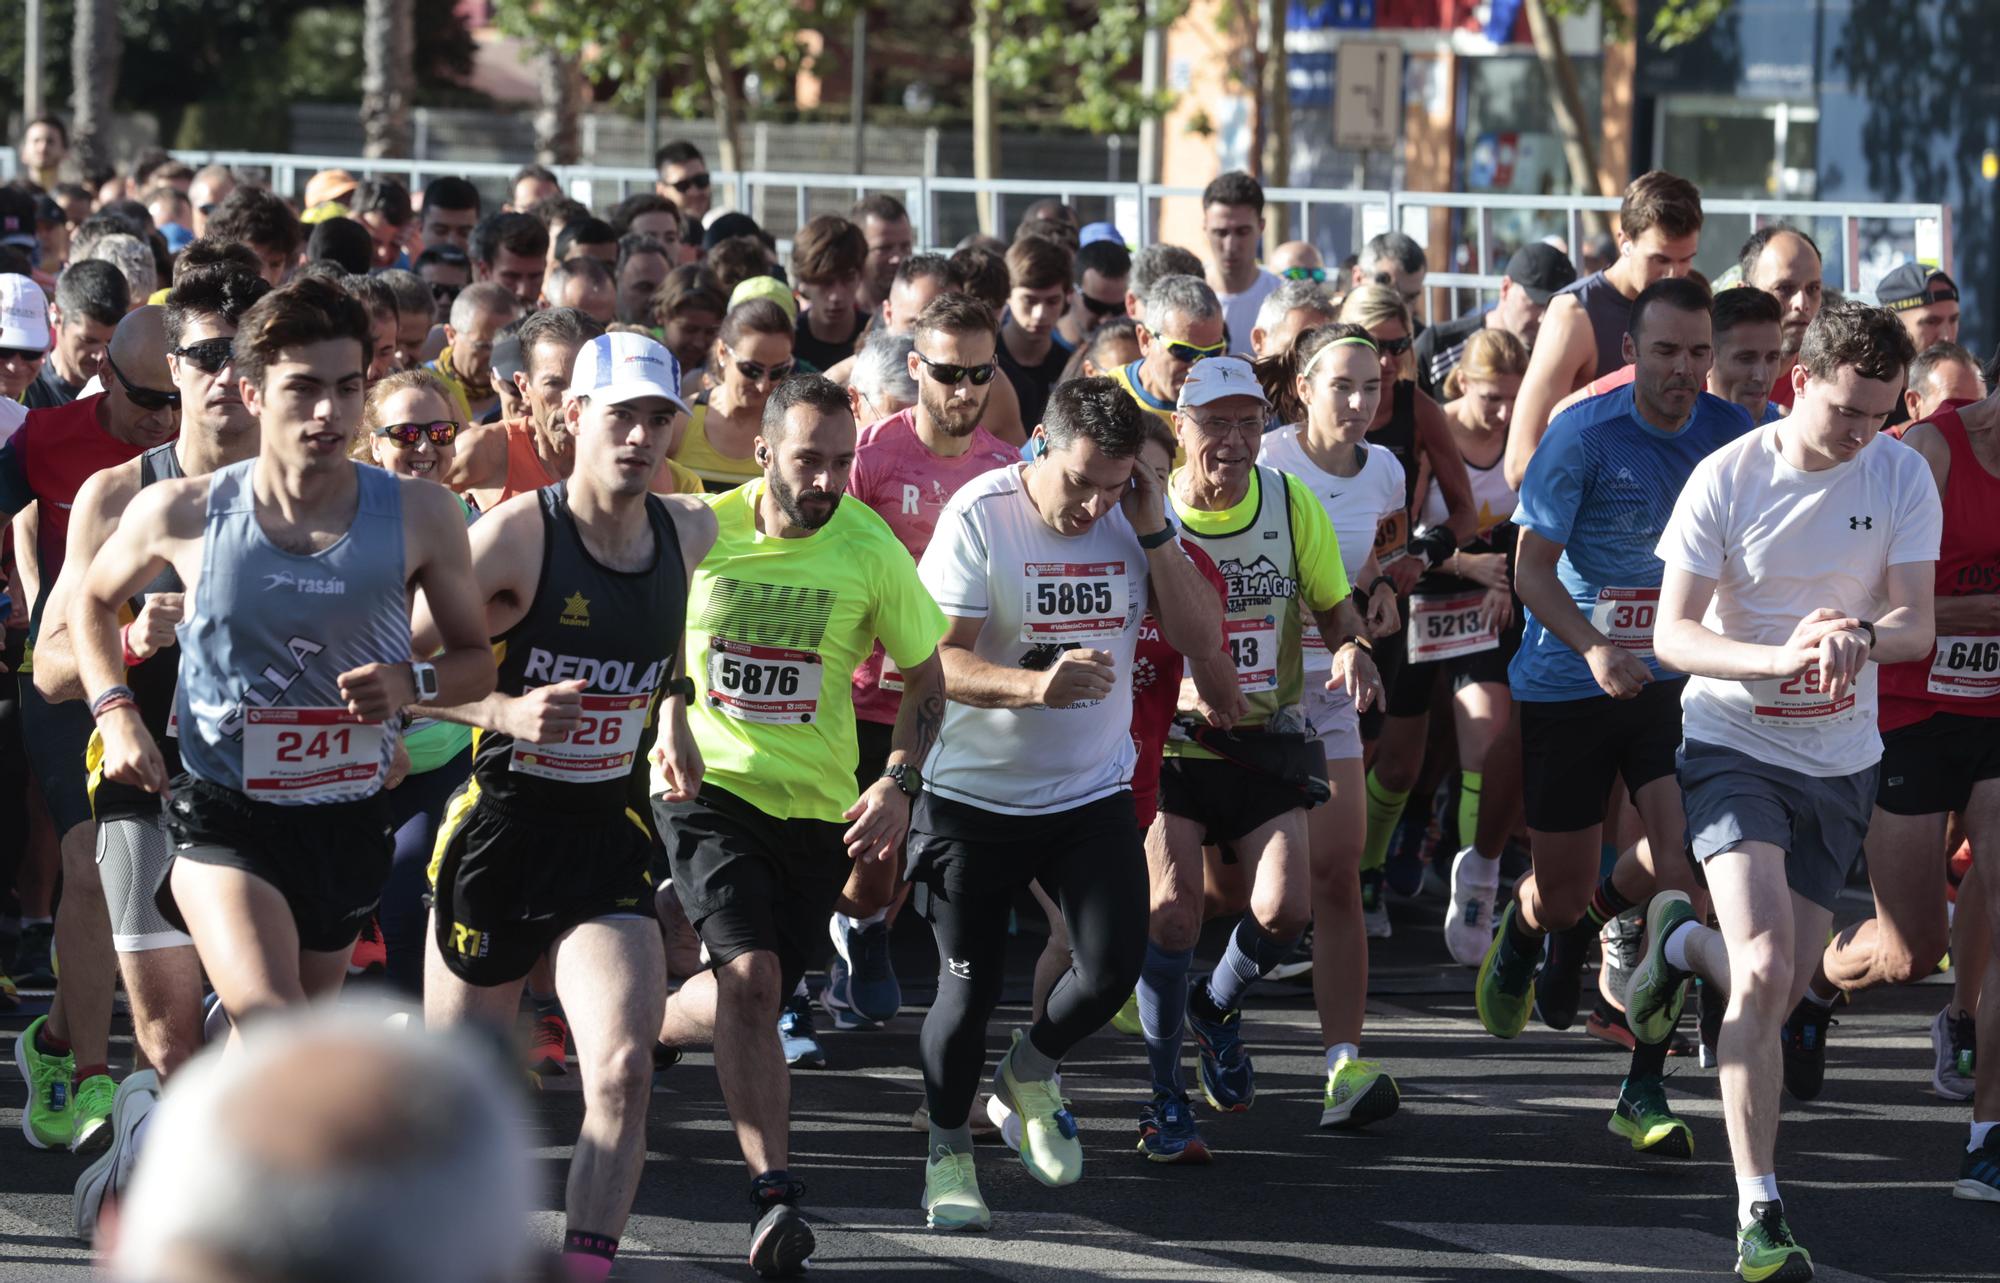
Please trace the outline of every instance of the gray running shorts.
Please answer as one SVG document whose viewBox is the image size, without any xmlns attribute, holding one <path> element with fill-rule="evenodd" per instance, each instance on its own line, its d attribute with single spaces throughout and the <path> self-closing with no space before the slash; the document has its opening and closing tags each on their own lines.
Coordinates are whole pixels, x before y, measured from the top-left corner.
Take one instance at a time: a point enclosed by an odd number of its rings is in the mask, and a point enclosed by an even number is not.
<svg viewBox="0 0 2000 1283">
<path fill-rule="evenodd" d="M 1686 740 L 1678 752 L 1678 774 L 1684 797 L 1690 848 L 1699 863 L 1750 840 L 1772 844 L 1786 852 L 1786 879 L 1792 891 L 1830 911 L 1860 857 L 1875 803 L 1879 765 L 1846 776 L 1816 777 L 1761 761 L 1735 749 Z"/>
</svg>

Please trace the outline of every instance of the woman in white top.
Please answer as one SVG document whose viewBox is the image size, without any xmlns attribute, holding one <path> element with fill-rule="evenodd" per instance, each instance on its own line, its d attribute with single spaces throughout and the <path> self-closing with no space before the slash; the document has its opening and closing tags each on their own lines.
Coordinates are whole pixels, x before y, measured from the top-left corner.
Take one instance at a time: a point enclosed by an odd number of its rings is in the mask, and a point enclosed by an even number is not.
<svg viewBox="0 0 2000 1283">
<path fill-rule="evenodd" d="M 1403 467 L 1390 452 L 1364 441 L 1384 390 L 1378 349 L 1362 326 L 1333 323 L 1302 332 L 1289 353 L 1260 363 L 1260 375 L 1272 383 L 1282 378 L 1305 409 L 1305 421 L 1266 435 L 1258 462 L 1297 477 L 1319 499 L 1334 526 L 1348 579 L 1362 596 L 1369 637 L 1392 635 L 1399 626 L 1394 585 L 1378 568 L 1374 547 L 1382 522 L 1402 511 L 1406 493 Z M 1326 747 L 1330 801 L 1308 812 L 1314 930 L 1310 954 L 1315 1002 L 1330 1073 L 1321 1122 L 1323 1128 L 1358 1125 L 1391 1112 L 1398 1097 L 1392 1078 L 1358 1056 L 1367 984 L 1367 940 L 1363 928 L 1358 872 L 1366 828 L 1361 737 L 1352 700 L 1324 689 L 1332 658 L 1309 625 L 1304 645 L 1305 691 L 1301 708 Z M 1332 1075 L 1350 1059 L 1364 1072 Z"/>
</svg>

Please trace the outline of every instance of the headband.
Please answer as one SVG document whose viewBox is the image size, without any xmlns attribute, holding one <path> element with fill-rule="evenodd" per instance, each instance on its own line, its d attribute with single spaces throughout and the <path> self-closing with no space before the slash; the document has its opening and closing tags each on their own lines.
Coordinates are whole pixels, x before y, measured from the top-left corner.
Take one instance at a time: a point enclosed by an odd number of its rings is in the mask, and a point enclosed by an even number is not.
<svg viewBox="0 0 2000 1283">
<path fill-rule="evenodd" d="M 1371 338 L 1349 335 L 1330 342 L 1314 353 L 1298 376 L 1302 380 L 1308 378 L 1312 370 L 1322 355 L 1336 347 L 1346 345 L 1358 345 L 1367 347 L 1372 351 L 1377 350 L 1377 346 Z"/>
</svg>

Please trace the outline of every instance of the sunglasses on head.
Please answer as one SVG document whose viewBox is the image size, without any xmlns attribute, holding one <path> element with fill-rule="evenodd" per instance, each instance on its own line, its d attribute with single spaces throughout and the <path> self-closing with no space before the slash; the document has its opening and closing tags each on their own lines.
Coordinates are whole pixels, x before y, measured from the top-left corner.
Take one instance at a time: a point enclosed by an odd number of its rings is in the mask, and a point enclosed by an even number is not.
<svg viewBox="0 0 2000 1283">
<path fill-rule="evenodd" d="M 1397 339 L 1375 339 L 1374 344 L 1380 353 L 1393 356 L 1399 356 L 1411 350 L 1414 341 L 1409 337 L 1405 336 Z"/>
<path fill-rule="evenodd" d="M 432 421 L 428 422 L 410 422 L 384 425 L 374 429 L 374 435 L 391 439 L 404 447 L 414 447 L 426 436 L 434 446 L 441 447 L 452 445 L 459 430 L 459 425 L 452 421 Z"/>
<path fill-rule="evenodd" d="M 1128 314 L 1123 298 L 1108 302 L 1099 300 L 1086 294 L 1080 294 L 1085 307 L 1091 314 L 1101 317 L 1122 316 Z"/>
<path fill-rule="evenodd" d="M 684 194 L 691 190 L 707 190 L 711 185 L 711 176 L 704 171 L 683 179 L 672 181 L 668 185 L 678 192 Z"/>
<path fill-rule="evenodd" d="M 179 408 L 181 401 L 179 391 L 162 391 L 133 384 L 118 368 L 107 351 L 103 364 L 115 377 L 129 400 L 140 409 L 149 412 Z"/>
<path fill-rule="evenodd" d="M 1208 346 L 1199 346 L 1179 341 L 1167 340 L 1168 351 L 1173 358 L 1191 364 L 1206 358 L 1223 355 L 1227 347 L 1227 340 Z"/>
<path fill-rule="evenodd" d="M 1282 275 L 1286 280 L 1297 281 L 1309 281 L 1322 284 L 1327 278 L 1327 270 L 1323 267 L 1315 267 L 1295 266 L 1283 270 Z"/>
<path fill-rule="evenodd" d="M 936 362 L 919 353 L 915 353 L 916 357 L 926 368 L 934 380 L 946 386 L 953 386 L 968 378 L 973 386 L 983 386 L 993 379 L 997 366 L 991 361 L 979 366 L 968 366 Z"/>
<path fill-rule="evenodd" d="M 767 365 L 762 363 L 736 359 L 734 365 L 743 378 L 753 383 L 762 381 L 767 378 L 774 382 L 781 381 L 793 373 L 797 366 L 797 361 L 789 361 Z"/>
<path fill-rule="evenodd" d="M 216 375 L 233 357 L 233 338 L 217 337 L 188 344 L 172 350 L 171 355 L 190 361 L 205 374 Z"/>
</svg>

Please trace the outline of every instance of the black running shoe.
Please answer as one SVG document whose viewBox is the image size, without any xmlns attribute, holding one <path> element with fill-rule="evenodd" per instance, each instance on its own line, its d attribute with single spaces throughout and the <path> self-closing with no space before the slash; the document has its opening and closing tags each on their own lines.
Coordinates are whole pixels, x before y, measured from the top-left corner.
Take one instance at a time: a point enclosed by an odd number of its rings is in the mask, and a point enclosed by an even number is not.
<svg viewBox="0 0 2000 1283">
<path fill-rule="evenodd" d="M 1586 921 L 1559 933 L 1551 933 L 1545 963 L 1535 975 L 1534 987 L 1537 1012 L 1545 1025 L 1553 1030 L 1564 1031 L 1576 1022 L 1582 989 L 1582 975 L 1588 949 L 1588 941 L 1595 937 L 1596 928 Z"/>
<path fill-rule="evenodd" d="M 749 1266 L 761 1278 L 792 1278 L 804 1274 L 816 1243 L 812 1229 L 796 1206 L 803 1193 L 803 1182 L 796 1180 L 774 1181 L 761 1179 L 753 1184 L 751 1198 L 758 1212 L 750 1232 Z"/>
<path fill-rule="evenodd" d="M 1823 1088 L 1825 1068 L 1825 1039 L 1829 1026 L 1837 1023 L 1830 1007 L 1823 1007 L 1805 996 L 1799 1003 L 1784 1025 L 1782 1036 L 1783 1080 L 1786 1090 L 1798 1101 L 1812 1101 L 1819 1096 Z"/>
</svg>

